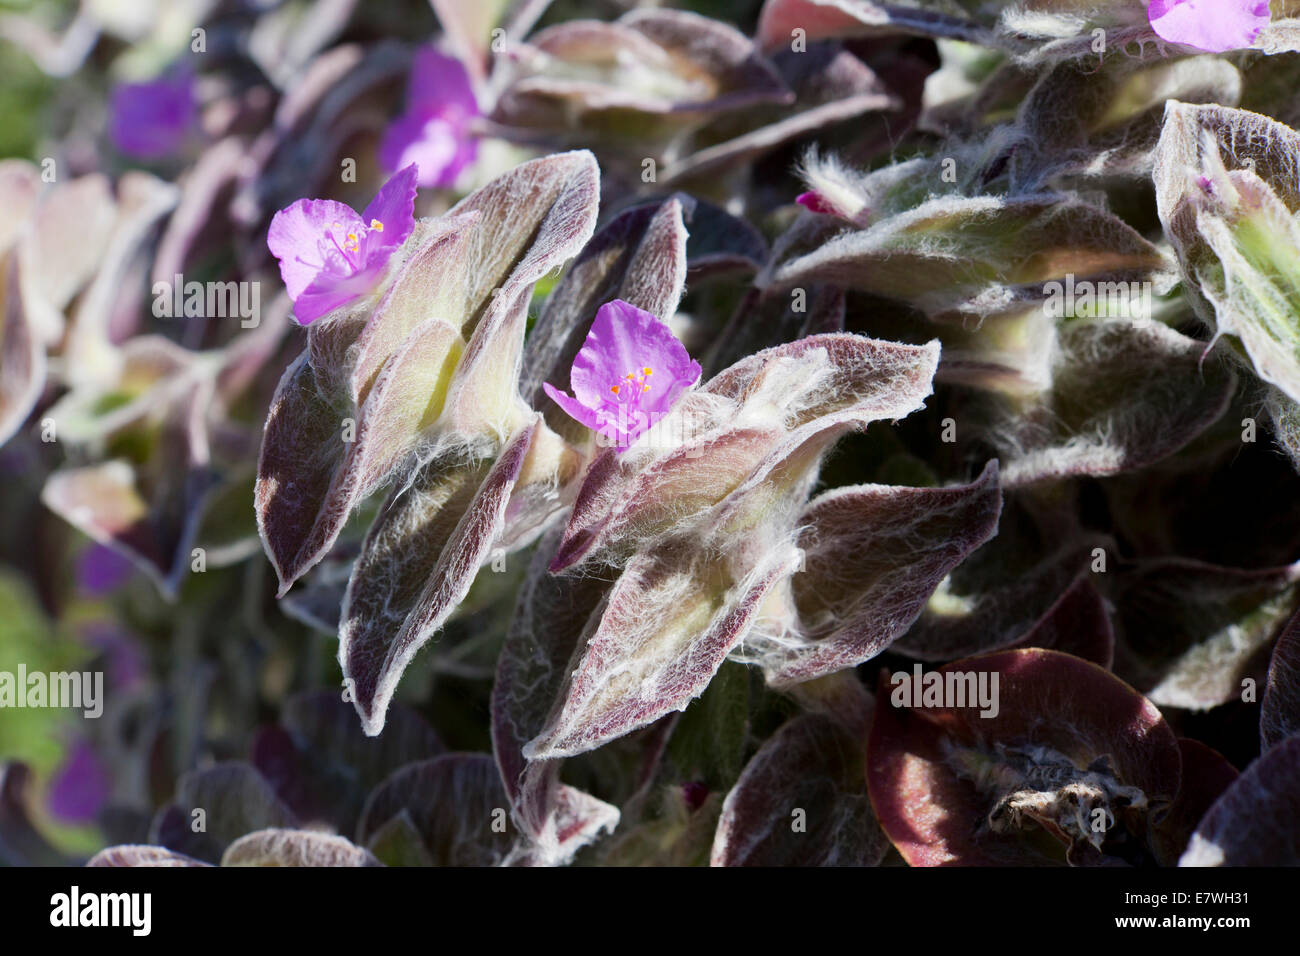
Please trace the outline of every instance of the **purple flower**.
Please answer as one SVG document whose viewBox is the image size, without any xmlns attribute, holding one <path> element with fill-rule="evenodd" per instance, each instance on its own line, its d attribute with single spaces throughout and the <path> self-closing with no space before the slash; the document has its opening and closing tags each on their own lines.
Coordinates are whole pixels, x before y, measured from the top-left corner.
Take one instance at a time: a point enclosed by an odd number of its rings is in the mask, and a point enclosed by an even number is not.
<svg viewBox="0 0 1300 956">
<path fill-rule="evenodd" d="M 630 445 L 672 408 L 680 396 L 700 377 L 701 369 L 668 327 L 654 315 L 619 299 L 601 306 L 572 367 L 571 385 L 575 398 L 545 383 L 544 390 L 566 413 L 622 449 Z"/>
<path fill-rule="evenodd" d="M 371 290 L 380 280 L 392 255 L 413 231 L 417 170 L 413 163 L 402 169 L 384 185 L 360 217 L 349 205 L 330 200 L 300 200 L 274 215 L 266 238 L 270 250 L 280 261 L 281 275 L 292 300 L 297 321 L 305 325 Z"/>
<path fill-rule="evenodd" d="M 116 148 L 125 155 L 148 160 L 162 158 L 177 151 L 192 127 L 195 117 L 194 76 L 189 70 L 177 69 L 153 82 L 122 84 L 114 89 L 111 99 L 109 133 Z"/>
<path fill-rule="evenodd" d="M 105 668 L 109 687 L 115 690 L 127 689 L 144 679 L 148 671 L 148 664 L 145 655 L 134 638 L 110 620 L 91 621 L 82 631 L 82 638 L 85 643 L 97 650 Z"/>
<path fill-rule="evenodd" d="M 419 185 L 423 187 L 447 187 L 453 185 L 461 172 L 477 155 L 477 141 L 469 134 L 469 124 L 480 113 L 466 70 L 458 59 L 444 55 L 430 47 L 417 52 L 408 86 L 406 111 L 390 125 L 381 144 L 379 158 L 385 169 L 392 170 L 414 163 L 419 167 Z"/>
<path fill-rule="evenodd" d="M 47 803 L 52 814 L 62 820 L 74 823 L 84 823 L 93 821 L 108 798 L 110 783 L 108 772 L 87 741 L 79 739 L 72 746 L 62 765 L 56 770 L 51 780 L 47 796 Z"/>
<path fill-rule="evenodd" d="M 78 561 L 76 575 L 79 590 L 89 597 L 98 598 L 110 593 L 123 584 L 130 575 L 132 568 L 130 561 L 109 547 L 98 543 L 92 543 L 81 555 Z"/>
<path fill-rule="evenodd" d="M 1216 53 L 1249 47 L 1270 20 L 1268 0 L 1151 0 L 1147 11 L 1152 30 L 1164 40 Z"/>
</svg>

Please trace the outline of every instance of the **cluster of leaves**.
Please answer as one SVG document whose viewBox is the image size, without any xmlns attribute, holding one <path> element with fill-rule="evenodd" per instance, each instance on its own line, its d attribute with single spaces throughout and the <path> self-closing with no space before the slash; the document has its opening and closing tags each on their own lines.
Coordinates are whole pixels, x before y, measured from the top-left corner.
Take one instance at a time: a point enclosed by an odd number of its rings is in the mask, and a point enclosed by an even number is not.
<svg viewBox="0 0 1300 956">
<path fill-rule="evenodd" d="M 1206 54 L 1156 31 L 1141 0 L 992 4 L 779 0 L 610 11 L 538 0 L 383 5 L 318 0 L 242 12 L 178 4 L 183 46 L 202 33 L 200 124 L 177 155 L 131 170 L 68 105 L 133 64 L 175 60 L 175 30 L 81 14 L 58 39 L 32 17 L 5 21 L 57 84 L 47 105 L 54 178 L 29 159 L 0 162 L 0 361 L 0 585 L 0 670 L 68 664 L 109 671 L 104 717 L 0 735 L 0 860 L 105 865 L 1192 865 L 1300 863 L 1300 132 L 1300 7 L 1283 0 L 1246 49 Z M 364 290 L 298 329 L 265 240 L 273 213 L 308 195 L 362 206 L 384 180 L 373 161 L 418 52 L 401 38 L 435 31 L 463 64 L 480 111 L 455 133 L 477 138 L 477 155 L 454 183 L 421 192 L 414 226 Z M 600 308 L 617 299 L 669 327 L 703 372 L 640 440 L 613 449 L 547 396 L 568 390 Z M 179 276 L 273 290 L 255 328 L 227 316 L 159 317 L 148 289 Z M 996 688 L 993 709 L 897 693 L 895 672 Z M 62 762 L 28 739 L 65 739 Z"/>
</svg>

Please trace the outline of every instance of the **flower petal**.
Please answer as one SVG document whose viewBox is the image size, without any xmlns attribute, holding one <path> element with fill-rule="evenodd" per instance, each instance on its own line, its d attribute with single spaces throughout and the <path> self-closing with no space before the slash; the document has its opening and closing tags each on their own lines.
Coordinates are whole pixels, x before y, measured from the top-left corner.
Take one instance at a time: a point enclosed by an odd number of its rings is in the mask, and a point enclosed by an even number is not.
<svg viewBox="0 0 1300 956">
<path fill-rule="evenodd" d="M 640 407 L 649 413 L 664 412 L 681 393 L 698 379 L 701 369 L 666 324 L 652 314 L 621 300 L 614 300 L 599 309 L 586 340 L 575 361 L 571 375 L 571 385 L 577 399 L 592 408 L 601 408 L 609 399 L 610 389 L 631 373 L 638 373 L 650 367 L 659 378 L 649 378 L 646 383 L 650 387 Z"/>
<path fill-rule="evenodd" d="M 365 210 L 361 218 L 367 227 L 376 219 L 383 224 L 382 231 L 370 231 L 367 235 L 367 265 L 372 264 L 372 259 L 380 253 L 386 261 L 392 250 L 401 245 L 411 233 L 414 227 L 414 204 L 417 188 L 418 167 L 412 162 L 395 174 L 380 190 Z"/>
<path fill-rule="evenodd" d="M 110 135 L 117 150 L 129 156 L 144 159 L 158 159 L 176 152 L 192 126 L 195 118 L 194 77 L 189 71 L 179 70 L 152 82 L 124 84 L 114 88 L 111 101 Z"/>
<path fill-rule="evenodd" d="M 290 297 L 296 302 L 326 266 L 322 243 L 333 224 L 340 223 L 347 230 L 355 231 L 361 224 L 361 220 L 348 205 L 335 201 L 303 199 L 276 213 L 271 222 L 267 238 L 268 248 L 280 262 L 280 271 Z"/>
<path fill-rule="evenodd" d="M 544 383 L 543 388 L 546 394 L 562 408 L 570 416 L 587 427 L 594 430 L 601 427 L 602 421 L 596 410 L 591 408 L 569 395 L 557 389 L 548 383 Z"/>
<path fill-rule="evenodd" d="M 302 292 L 294 301 L 294 315 L 299 324 L 306 325 L 346 303 L 368 292 L 375 284 L 383 269 L 384 261 L 374 265 L 370 265 L 351 275 L 343 275 L 330 271 L 321 272 Z"/>
<path fill-rule="evenodd" d="M 408 112 L 427 114 L 431 108 L 460 112 L 466 115 L 478 115 L 479 109 L 466 69 L 459 59 L 443 54 L 433 47 L 424 47 L 416 54 L 408 86 Z"/>
<path fill-rule="evenodd" d="M 1249 47 L 1270 20 L 1269 4 L 1264 0 L 1151 0 L 1147 11 L 1151 27 L 1162 39 L 1216 53 Z"/>
<path fill-rule="evenodd" d="M 380 148 L 380 160 L 385 169 L 400 169 L 412 164 L 418 167 L 418 185 L 427 188 L 444 188 L 452 185 L 463 169 L 476 155 L 477 143 L 463 136 L 459 125 L 441 116 L 426 116 L 419 114 L 407 114 L 394 121 L 388 128 Z"/>
</svg>

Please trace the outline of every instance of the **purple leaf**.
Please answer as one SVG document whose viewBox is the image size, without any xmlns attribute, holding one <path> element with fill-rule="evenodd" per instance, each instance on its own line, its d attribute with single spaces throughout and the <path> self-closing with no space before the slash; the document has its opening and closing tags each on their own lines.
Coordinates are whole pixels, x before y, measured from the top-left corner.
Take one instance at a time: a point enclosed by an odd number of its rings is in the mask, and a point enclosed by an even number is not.
<svg viewBox="0 0 1300 956">
<path fill-rule="evenodd" d="M 370 794 L 358 828 L 358 842 L 368 847 L 388 823 L 404 814 L 433 866 L 494 866 L 506 861 L 514 840 L 508 825 L 503 830 L 497 821 L 504 821 L 510 805 L 490 755 L 456 753 L 412 764 L 392 774 Z"/>
<path fill-rule="evenodd" d="M 278 795 L 304 824 L 326 822 L 342 833 L 353 833 L 367 794 L 390 774 L 404 765 L 440 755 L 445 749 L 435 733 L 417 713 L 398 703 L 389 710 L 385 733 L 376 738 L 366 736 L 357 723 L 355 709 L 333 690 L 295 695 L 284 702 L 279 725 L 260 730 L 251 747 L 250 760 L 275 788 Z"/>
<path fill-rule="evenodd" d="M 86 863 L 86 867 L 209 867 L 214 865 L 159 846 L 143 845 L 120 845 L 107 848 L 98 852 Z"/>
<path fill-rule="evenodd" d="M 404 491 L 395 494 L 369 533 L 349 584 L 340 631 L 339 659 L 345 679 L 351 680 L 355 706 L 367 735 L 377 735 L 384 726 L 384 715 L 402 672 L 420 647 L 430 639 L 465 596 L 478 571 L 501 535 L 511 494 L 539 425 L 536 421 L 514 436 L 488 470 L 472 465 L 445 472 L 435 462 L 425 468 Z"/>
<path fill-rule="evenodd" d="M 795 567 L 799 555 L 792 547 L 768 553 L 754 569 L 737 581 L 725 563 L 694 550 L 691 544 L 665 544 L 655 551 L 632 558 L 610 592 L 605 609 L 567 681 L 560 703 L 545 727 L 522 751 L 529 761 L 585 752 L 684 707 L 702 692 L 729 652 L 745 639 L 769 594 Z"/>
<path fill-rule="evenodd" d="M 1152 828 L 1152 842 L 1157 858 L 1162 865 L 1172 866 L 1177 864 L 1198 825 L 1212 805 L 1239 776 L 1237 771 L 1219 752 L 1192 739 L 1179 737 L 1178 744 L 1182 762 L 1181 784 L 1178 795 L 1167 816 Z"/>
<path fill-rule="evenodd" d="M 724 801 L 711 856 L 713 866 L 875 866 L 882 860 L 890 845 L 876 822 L 867 793 L 865 775 L 865 742 L 822 714 L 803 714 L 789 721 L 764 742 Z M 801 811 L 807 829 L 796 831 L 791 823 Z"/>
<path fill-rule="evenodd" d="M 1106 600 L 1085 576 L 1080 576 L 1059 598 L 1045 616 L 1041 618 L 1023 638 L 1010 645 L 1009 649 L 1030 648 L 1041 648 L 1061 651 L 1091 662 L 1109 670 L 1112 666 L 1115 652 L 1115 640 Z"/>
<path fill-rule="evenodd" d="M 938 590 L 911 629 L 894 643 L 894 650 L 925 661 L 944 661 L 1005 648 L 1021 641 L 1045 619 L 1088 566 L 1090 550 L 1085 542 L 1069 540 L 1041 544 L 1038 528 L 1025 528 L 1020 510 L 1012 507 L 1013 498 L 1006 501 L 999 534 L 972 554 Z"/>
<path fill-rule="evenodd" d="M 639 143 L 663 144 L 675 131 L 700 125 L 710 114 L 768 102 L 787 102 L 794 97 L 770 63 L 756 52 L 752 42 L 733 28 L 697 14 L 673 10 L 635 10 L 613 23 L 577 19 L 544 29 L 512 50 L 516 68 L 493 113 L 494 121 L 516 129 L 542 130 L 558 141 L 573 140 L 575 124 L 586 133 L 584 142 L 594 137 L 630 139 L 630 131 L 623 117 L 629 112 L 642 115 L 635 128 Z M 626 63 L 637 63 L 636 71 L 628 70 Z"/>
<path fill-rule="evenodd" d="M 1291 824 L 1300 812 L 1300 737 L 1289 737 L 1265 752 L 1228 787 L 1204 816 L 1179 862 L 1179 866 L 1300 866 L 1300 835 Z"/>
<path fill-rule="evenodd" d="M 1205 710 L 1241 697 L 1244 678 L 1262 679 L 1270 641 L 1295 608 L 1298 566 L 1258 569 L 1226 568 L 1178 558 L 1146 560 L 1120 578 L 1113 594 L 1120 627 L 1115 670 L 1159 705 Z"/>
<path fill-rule="evenodd" d="M 1286 625 L 1274 647 L 1268 672 L 1267 685 L 1261 704 L 1260 723 L 1261 748 L 1266 749 L 1293 735 L 1300 733 L 1300 611 Z"/>
<path fill-rule="evenodd" d="M 807 249 L 789 239 L 775 250 L 769 284 L 782 290 L 821 280 L 907 303 L 931 318 L 980 319 L 1048 301 L 1052 284 L 1072 274 L 1075 282 L 1157 282 L 1167 287 L 1169 264 L 1157 248 L 1116 215 L 1077 199 L 1051 194 L 1000 197 L 915 194 L 915 179 L 931 175 L 930 160 L 917 160 L 849 180 L 839 188 L 853 205 L 868 211 L 860 229 L 833 234 Z M 821 167 L 810 167 L 808 178 L 814 184 L 828 177 Z M 840 179 L 847 174 L 831 166 Z"/>
<path fill-rule="evenodd" d="M 544 728 L 550 707 L 562 691 L 567 667 L 579 644 L 589 618 L 599 609 L 610 584 L 597 576 L 551 576 L 545 568 L 559 536 L 554 531 L 542 539 L 521 590 L 507 638 L 500 655 L 491 701 L 493 751 L 517 822 L 535 846 L 533 853 L 541 863 L 565 862 L 575 850 L 595 836 L 596 822 L 611 829 L 618 819 L 618 810 L 559 783 L 560 760 L 528 761 L 522 754 L 523 747 Z"/>
<path fill-rule="evenodd" d="M 784 634 L 769 643 L 760 636 L 747 650 L 761 662 L 770 683 L 779 685 L 801 682 L 858 665 L 877 655 L 909 628 L 944 577 L 972 552 L 996 533 L 1001 501 L 996 463 L 990 463 L 972 484 L 945 488 L 913 488 L 873 485 L 838 488 L 813 500 L 801 515 L 799 546 L 805 550 L 804 570 L 793 578 L 793 596 L 798 615 L 796 635 Z"/>
<path fill-rule="evenodd" d="M 242 836 L 228 846 L 219 864 L 224 867 L 241 866 L 298 867 L 371 867 L 383 865 L 367 850 L 357 846 L 341 836 L 309 830 L 265 829 Z"/>
<path fill-rule="evenodd" d="M 1236 377 L 1220 364 L 1203 362 L 1205 345 L 1155 322 L 1138 325 L 1124 318 L 1102 321 L 1071 321 L 1061 333 L 1062 355 L 1054 369 L 1051 389 L 1039 406 L 1024 409 L 998 429 L 998 441 L 1006 447 L 1004 481 L 1010 487 L 1076 475 L 1104 476 L 1139 469 L 1179 450 L 1225 413 L 1236 389 Z"/>
<path fill-rule="evenodd" d="M 208 862 L 218 862 L 226 848 L 241 836 L 260 829 L 294 827 L 297 822 L 291 811 L 279 800 L 271 786 L 251 765 L 238 762 L 225 762 L 203 770 L 192 771 L 182 776 L 178 783 L 174 801 L 157 812 L 150 828 L 150 842 Z M 198 832 L 191 826 L 202 817 L 206 829 Z"/>
</svg>

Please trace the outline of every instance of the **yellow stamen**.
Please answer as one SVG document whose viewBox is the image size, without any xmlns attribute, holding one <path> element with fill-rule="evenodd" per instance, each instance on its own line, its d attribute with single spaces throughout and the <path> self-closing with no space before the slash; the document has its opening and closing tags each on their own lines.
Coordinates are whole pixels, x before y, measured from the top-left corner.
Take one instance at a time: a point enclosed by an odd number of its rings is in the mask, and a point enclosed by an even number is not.
<svg viewBox="0 0 1300 956">
<path fill-rule="evenodd" d="M 618 394 L 620 392 L 620 388 L 617 384 L 613 386 L 611 386 L 611 390 L 614 394 Z"/>
<path fill-rule="evenodd" d="M 643 370 L 644 375 L 647 377 L 653 374 L 653 369 L 649 367 L 645 367 Z"/>
<path fill-rule="evenodd" d="M 380 221 L 376 219 L 372 219 L 369 227 L 373 230 L 382 232 L 384 228 L 384 224 Z"/>
</svg>

